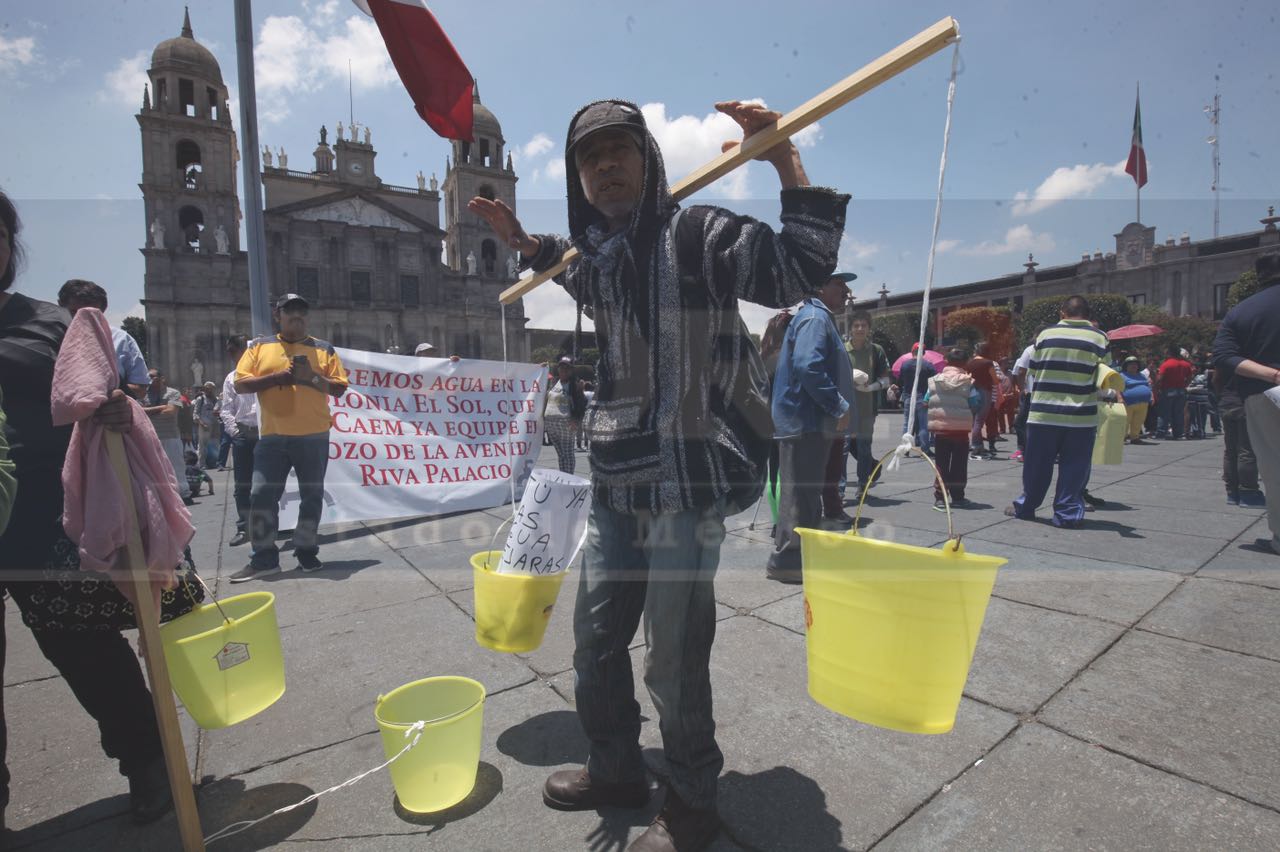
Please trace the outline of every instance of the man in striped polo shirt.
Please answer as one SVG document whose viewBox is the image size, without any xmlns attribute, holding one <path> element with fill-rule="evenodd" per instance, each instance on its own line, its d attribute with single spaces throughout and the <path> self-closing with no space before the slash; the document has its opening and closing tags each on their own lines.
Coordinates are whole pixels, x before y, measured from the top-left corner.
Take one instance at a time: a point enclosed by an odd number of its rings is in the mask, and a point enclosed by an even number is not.
<svg viewBox="0 0 1280 852">
<path fill-rule="evenodd" d="M 1029 372 L 1032 388 L 1026 431 L 1023 472 L 1023 493 L 1006 511 L 1007 515 L 1030 521 L 1049 490 L 1056 462 L 1058 469 L 1053 521 L 1056 527 L 1078 528 L 1086 511 L 1082 494 L 1089 478 L 1097 418 L 1097 369 L 1107 360 L 1108 338 L 1090 322 L 1090 306 L 1085 298 L 1076 294 L 1063 301 L 1060 322 L 1037 335 Z"/>
</svg>

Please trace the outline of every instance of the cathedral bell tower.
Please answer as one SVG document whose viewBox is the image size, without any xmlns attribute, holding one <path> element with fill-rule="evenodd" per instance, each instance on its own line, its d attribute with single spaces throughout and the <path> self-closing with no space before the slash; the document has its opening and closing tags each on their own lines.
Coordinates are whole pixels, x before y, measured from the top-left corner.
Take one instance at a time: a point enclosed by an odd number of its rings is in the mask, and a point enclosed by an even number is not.
<svg viewBox="0 0 1280 852">
<path fill-rule="evenodd" d="M 151 84 L 144 89 L 142 110 L 136 115 L 141 131 L 143 172 L 141 185 L 146 215 L 146 250 L 203 254 L 230 254 L 237 251 L 239 210 L 235 186 L 236 139 L 228 109 L 228 93 L 217 61 L 209 50 L 194 40 L 189 13 L 185 13 L 180 36 L 163 41 L 155 48 L 148 74 Z"/>
<path fill-rule="evenodd" d="M 488 224 L 467 209 L 468 201 L 476 196 L 502 201 L 515 210 L 515 185 L 517 181 L 509 154 L 504 160 L 504 141 L 498 119 L 480 102 L 478 84 L 473 91 L 474 142 L 453 141 L 452 159 L 443 184 L 446 218 L 448 225 L 445 242 L 449 267 L 456 272 L 498 282 L 512 280 L 509 269 L 516 259 L 514 250 L 498 242 Z"/>
</svg>

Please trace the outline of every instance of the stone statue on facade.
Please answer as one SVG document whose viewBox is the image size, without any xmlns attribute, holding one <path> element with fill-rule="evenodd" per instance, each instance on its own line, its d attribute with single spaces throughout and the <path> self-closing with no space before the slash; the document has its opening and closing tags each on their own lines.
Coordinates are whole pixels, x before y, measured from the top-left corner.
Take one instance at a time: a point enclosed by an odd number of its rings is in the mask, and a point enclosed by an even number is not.
<svg viewBox="0 0 1280 852">
<path fill-rule="evenodd" d="M 283 169 L 287 169 L 287 155 L 283 147 L 280 147 L 278 156 L 279 168 Z"/>
<path fill-rule="evenodd" d="M 369 127 L 365 125 L 363 136 L 363 144 L 371 146 L 371 131 Z"/>
<path fill-rule="evenodd" d="M 425 191 L 426 187 L 426 180 L 421 170 L 420 169 L 417 173 L 416 177 L 418 189 L 420 191 Z"/>
<path fill-rule="evenodd" d="M 264 167 L 272 167 L 273 163 L 272 158 L 272 152 L 268 145 L 264 145 L 262 155 Z"/>
<path fill-rule="evenodd" d="M 473 252 L 469 252 L 466 258 L 466 263 L 467 275 L 473 276 L 477 275 L 477 260 Z"/>
<path fill-rule="evenodd" d="M 152 248 L 159 249 L 165 248 L 165 229 L 159 217 L 156 217 L 151 224 L 149 229 L 152 239 Z"/>
<path fill-rule="evenodd" d="M 322 125 L 319 135 L 321 145 L 327 145 L 327 127 Z"/>
<path fill-rule="evenodd" d="M 336 140 L 341 142 L 344 138 L 343 135 L 343 123 L 339 120 L 336 125 Z"/>
<path fill-rule="evenodd" d="M 202 388 L 204 381 L 204 365 L 198 353 L 195 353 L 190 364 L 190 368 L 194 379 L 193 385 L 197 388 Z"/>
<path fill-rule="evenodd" d="M 359 143 L 359 126 L 357 122 L 352 121 L 349 128 L 349 140 L 353 143 Z"/>
<path fill-rule="evenodd" d="M 430 179 L 429 185 L 432 192 L 436 192 L 438 189 L 438 181 L 434 172 L 433 173 Z"/>
<path fill-rule="evenodd" d="M 225 255 L 229 254 L 229 239 L 226 231 L 223 225 L 219 224 L 215 232 L 216 253 L 220 255 Z"/>
</svg>

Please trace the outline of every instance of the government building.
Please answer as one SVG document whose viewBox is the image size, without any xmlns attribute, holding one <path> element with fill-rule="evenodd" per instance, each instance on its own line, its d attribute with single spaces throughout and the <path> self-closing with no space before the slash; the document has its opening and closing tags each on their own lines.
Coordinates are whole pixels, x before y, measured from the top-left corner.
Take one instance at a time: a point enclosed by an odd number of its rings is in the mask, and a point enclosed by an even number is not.
<svg viewBox="0 0 1280 852">
<path fill-rule="evenodd" d="M 388 185 L 377 176 L 375 149 L 369 127 L 321 127 L 306 169 L 289 168 L 288 154 L 264 149 L 262 161 L 267 282 L 271 300 L 286 292 L 298 292 L 311 302 L 310 333 L 341 347 L 411 355 L 418 343 L 431 342 L 442 355 L 497 359 L 503 357 L 499 293 L 515 280 L 515 256 L 465 204 L 475 195 L 503 200 L 514 209 L 516 176 L 496 116 L 480 103 L 477 89 L 474 106 L 474 142 L 454 141 L 442 184 L 417 172 L 417 188 Z M 195 39 L 188 15 L 179 34 L 155 47 L 138 122 L 141 134 L 143 171 L 140 186 L 145 205 L 144 300 L 149 359 L 178 387 L 220 378 L 232 368 L 223 343 L 231 333 L 251 333 L 248 258 L 240 246 L 240 201 L 236 190 L 237 140 L 228 108 L 228 92 L 215 56 Z M 529 348 L 524 309 L 518 302 L 506 308 L 508 355 L 512 361 L 528 360 Z M 444 225 L 439 212 L 442 195 L 445 203 Z"/>
<path fill-rule="evenodd" d="M 1084 254 L 1079 262 L 1043 268 L 1029 255 L 1022 273 L 963 284 L 934 288 L 930 301 L 931 326 L 941 341 L 943 317 L 960 308 L 1006 306 L 1017 316 L 1025 304 L 1039 298 L 1102 294 L 1122 295 L 1135 305 L 1151 305 L 1173 316 L 1193 316 L 1220 320 L 1225 314 L 1228 289 L 1242 273 L 1253 269 L 1255 260 L 1263 254 L 1280 252 L 1279 219 L 1270 208 L 1258 231 L 1193 242 L 1187 235 L 1156 244 L 1156 228 L 1131 222 L 1115 235 L 1115 252 Z M 892 295 L 882 287 L 878 300 L 858 304 L 878 316 L 920 311 L 922 292 Z"/>
</svg>

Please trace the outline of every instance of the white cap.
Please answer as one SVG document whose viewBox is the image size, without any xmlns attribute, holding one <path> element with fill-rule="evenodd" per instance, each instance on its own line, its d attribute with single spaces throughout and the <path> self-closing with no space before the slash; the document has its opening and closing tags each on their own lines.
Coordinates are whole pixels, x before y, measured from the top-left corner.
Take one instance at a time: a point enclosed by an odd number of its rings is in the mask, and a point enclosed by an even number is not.
<svg viewBox="0 0 1280 852">
<path fill-rule="evenodd" d="M 419 355 L 430 351 L 434 351 L 436 347 L 428 342 L 424 342 L 419 344 L 415 347 L 414 354 Z"/>
</svg>

